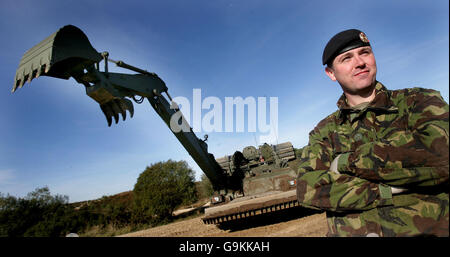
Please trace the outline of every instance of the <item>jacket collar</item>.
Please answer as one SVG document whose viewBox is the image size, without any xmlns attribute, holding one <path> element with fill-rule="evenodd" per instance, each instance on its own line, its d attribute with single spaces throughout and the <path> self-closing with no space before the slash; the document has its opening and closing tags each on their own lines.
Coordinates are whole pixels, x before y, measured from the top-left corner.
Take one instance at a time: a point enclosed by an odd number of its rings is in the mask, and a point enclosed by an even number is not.
<svg viewBox="0 0 450 257">
<path fill-rule="evenodd" d="M 347 100 L 345 94 L 342 94 L 337 103 L 339 110 L 338 119 L 341 124 L 348 118 L 349 118 L 351 122 L 363 115 L 366 111 L 370 110 L 375 111 L 379 111 L 383 113 L 388 112 L 396 112 L 398 109 L 394 104 L 391 98 L 391 91 L 387 89 L 381 82 L 376 81 L 375 90 L 375 98 L 371 101 L 367 107 L 361 110 L 357 110 L 353 108 L 348 105 Z"/>
</svg>

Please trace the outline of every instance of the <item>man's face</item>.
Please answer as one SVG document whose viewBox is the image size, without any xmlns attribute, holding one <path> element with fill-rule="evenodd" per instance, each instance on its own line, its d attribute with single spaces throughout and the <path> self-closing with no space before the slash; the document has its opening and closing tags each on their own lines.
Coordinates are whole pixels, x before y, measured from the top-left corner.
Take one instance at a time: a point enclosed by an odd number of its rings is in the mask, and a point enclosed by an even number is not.
<svg viewBox="0 0 450 257">
<path fill-rule="evenodd" d="M 360 94 L 370 90 L 376 79 L 376 75 L 377 69 L 374 55 L 370 46 L 364 46 L 366 47 L 361 47 L 350 50 L 339 55 L 333 60 L 332 67 L 325 67 L 326 74 L 334 81 L 338 81 L 344 91 L 349 94 Z"/>
</svg>

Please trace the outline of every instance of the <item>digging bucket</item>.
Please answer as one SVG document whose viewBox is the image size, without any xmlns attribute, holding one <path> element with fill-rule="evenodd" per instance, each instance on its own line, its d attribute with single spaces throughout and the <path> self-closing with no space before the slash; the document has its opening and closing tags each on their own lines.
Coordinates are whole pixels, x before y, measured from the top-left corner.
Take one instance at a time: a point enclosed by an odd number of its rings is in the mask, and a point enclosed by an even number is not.
<svg viewBox="0 0 450 257">
<path fill-rule="evenodd" d="M 95 50 L 90 43 L 86 35 L 78 28 L 72 25 L 68 25 L 63 27 L 26 52 L 23 56 L 16 72 L 15 79 L 12 91 L 13 92 L 22 87 L 26 81 L 31 82 L 31 80 L 40 76 L 49 76 L 64 79 L 68 79 L 75 74 L 80 74 L 86 68 L 102 60 L 102 55 Z"/>
</svg>

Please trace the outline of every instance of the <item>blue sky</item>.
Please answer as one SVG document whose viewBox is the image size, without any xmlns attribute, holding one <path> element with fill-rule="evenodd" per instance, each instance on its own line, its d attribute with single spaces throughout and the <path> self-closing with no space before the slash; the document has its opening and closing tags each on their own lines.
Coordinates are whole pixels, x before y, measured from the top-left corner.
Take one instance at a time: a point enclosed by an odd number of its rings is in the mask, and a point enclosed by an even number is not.
<svg viewBox="0 0 450 257">
<path fill-rule="evenodd" d="M 202 97 L 278 97 L 278 142 L 291 141 L 297 149 L 307 144 L 309 131 L 325 116 L 336 110 L 336 102 L 342 92 L 339 85 L 326 77 L 321 61 L 322 51 L 327 41 L 337 32 L 350 28 L 358 28 L 366 33 L 371 43 L 377 60 L 378 70 L 377 79 L 392 90 L 416 86 L 439 90 L 446 101 L 449 101 L 449 4 L 447 0 L 422 1 L 405 0 L 349 1 L 232 1 L 228 0 L 156 1 L 40 1 L 4 0 L 0 4 L 1 57 L 0 78 L 3 83 L 0 92 L 0 192 L 21 197 L 38 187 L 48 186 L 53 194 L 69 195 L 69 202 L 93 199 L 133 189 L 136 180 L 145 167 L 153 163 L 170 159 L 187 161 L 200 178 L 201 171 L 148 103 L 136 105 L 134 117 L 109 127 L 97 103 L 85 95 L 84 87 L 74 81 L 42 77 L 11 94 L 15 72 L 22 56 L 27 50 L 64 25 L 72 24 L 83 30 L 97 51 L 109 51 L 111 59 L 120 60 L 156 73 L 164 80 L 172 97 L 181 96 L 191 99 L 194 87 L 202 90 Z M 216 133 L 209 133 L 209 151 L 219 158 L 249 145 L 255 145 L 256 133 Z M 132 73 L 125 70 L 112 68 L 116 72 Z M 196 135 L 203 139 L 204 132 Z"/>
</svg>

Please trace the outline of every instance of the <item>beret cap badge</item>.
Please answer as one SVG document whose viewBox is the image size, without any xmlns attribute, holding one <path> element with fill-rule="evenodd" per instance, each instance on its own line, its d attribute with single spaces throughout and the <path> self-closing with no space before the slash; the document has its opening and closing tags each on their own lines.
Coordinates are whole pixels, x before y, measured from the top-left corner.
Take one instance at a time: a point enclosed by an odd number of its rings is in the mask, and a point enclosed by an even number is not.
<svg viewBox="0 0 450 257">
<path fill-rule="evenodd" d="M 365 43 L 369 43 L 369 41 L 367 37 L 364 32 L 361 32 L 359 35 L 359 36 L 362 42 L 363 41 Z"/>
</svg>

